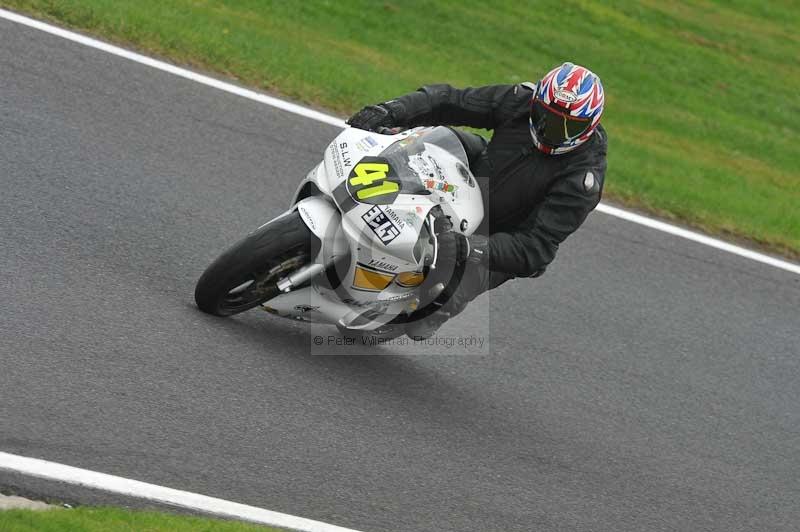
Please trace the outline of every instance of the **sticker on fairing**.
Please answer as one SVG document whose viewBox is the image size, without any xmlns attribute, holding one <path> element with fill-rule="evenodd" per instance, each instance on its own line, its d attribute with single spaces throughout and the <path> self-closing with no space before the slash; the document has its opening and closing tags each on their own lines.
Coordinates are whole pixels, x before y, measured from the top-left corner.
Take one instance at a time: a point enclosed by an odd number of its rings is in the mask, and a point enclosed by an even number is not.
<svg viewBox="0 0 800 532">
<path fill-rule="evenodd" d="M 452 184 L 446 181 L 440 181 L 432 179 L 426 179 L 422 181 L 426 188 L 432 190 L 436 190 L 449 193 L 455 194 L 458 188 L 458 186 Z"/>
<path fill-rule="evenodd" d="M 394 202 L 400 190 L 400 183 L 391 179 L 397 176 L 386 159 L 378 157 L 364 157 L 354 166 L 347 179 L 347 189 L 350 196 L 357 202 L 378 205 L 386 205 Z"/>
<path fill-rule="evenodd" d="M 397 227 L 382 209 L 376 205 L 367 211 L 361 218 L 385 246 L 391 243 L 396 237 L 400 235 L 401 230 Z"/>
<path fill-rule="evenodd" d="M 370 137 L 365 137 L 359 141 L 355 144 L 358 149 L 363 152 L 366 152 L 375 147 L 378 146 L 378 142 Z"/>
</svg>

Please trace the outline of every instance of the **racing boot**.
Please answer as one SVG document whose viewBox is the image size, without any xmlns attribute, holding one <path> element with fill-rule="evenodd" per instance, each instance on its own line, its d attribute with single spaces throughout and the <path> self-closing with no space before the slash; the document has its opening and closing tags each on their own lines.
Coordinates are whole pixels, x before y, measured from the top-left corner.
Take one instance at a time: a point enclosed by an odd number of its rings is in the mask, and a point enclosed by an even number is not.
<svg viewBox="0 0 800 532">
<path fill-rule="evenodd" d="M 406 325 L 405 332 L 408 337 L 415 341 L 423 341 L 431 338 L 446 321 L 451 318 L 450 313 L 438 310 L 430 314 L 430 315 Z"/>
</svg>

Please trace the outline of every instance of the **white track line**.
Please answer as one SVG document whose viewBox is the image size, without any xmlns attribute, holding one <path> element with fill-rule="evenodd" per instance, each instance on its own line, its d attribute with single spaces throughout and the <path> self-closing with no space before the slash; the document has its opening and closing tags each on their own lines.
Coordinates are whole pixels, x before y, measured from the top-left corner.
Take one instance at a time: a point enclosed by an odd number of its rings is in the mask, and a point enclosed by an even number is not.
<svg viewBox="0 0 800 532">
<path fill-rule="evenodd" d="M 292 103 L 228 83 L 94 39 L 5 10 L 0 9 L 0 17 L 36 29 L 152 67 L 211 87 L 278 108 L 282 110 L 338 127 L 347 127 L 342 119 Z M 800 275 L 800 265 L 776 258 L 669 224 L 601 203 L 596 209 L 600 212 L 686 239 Z"/>
<path fill-rule="evenodd" d="M 253 100 L 302 116 L 339 127 L 345 127 L 344 120 L 301 106 L 272 97 L 200 74 L 103 42 L 39 21 L 0 8 L 0 18 L 15 22 L 54 35 L 140 63 L 208 86 Z"/>
<path fill-rule="evenodd" d="M 596 209 L 597 211 L 645 226 L 708 246 L 768 265 L 800 275 L 800 265 L 783 260 L 744 248 L 695 232 L 684 229 L 677 226 L 656 220 L 602 203 Z"/>
<path fill-rule="evenodd" d="M 0 452 L 0 469 L 55 481 L 67 483 L 157 502 L 225 517 L 229 517 L 261 524 L 305 532 L 358 532 L 358 531 L 321 522 L 198 494 L 69 466 L 53 462 Z"/>
</svg>

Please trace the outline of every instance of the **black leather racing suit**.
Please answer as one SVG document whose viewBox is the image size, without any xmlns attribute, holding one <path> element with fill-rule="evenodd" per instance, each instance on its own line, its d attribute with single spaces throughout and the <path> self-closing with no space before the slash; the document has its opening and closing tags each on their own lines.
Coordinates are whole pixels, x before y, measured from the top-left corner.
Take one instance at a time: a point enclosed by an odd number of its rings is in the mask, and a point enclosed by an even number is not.
<svg viewBox="0 0 800 532">
<path fill-rule="evenodd" d="M 398 125 L 409 127 L 428 125 L 467 126 L 494 130 L 489 144 L 471 142 L 470 165 L 482 191 L 484 206 L 484 220 L 477 232 L 489 235 L 489 267 L 467 269 L 460 286 L 447 305 L 451 315 L 457 314 L 480 293 L 515 277 L 534 277 L 542 274 L 555 256 L 560 244 L 581 225 L 600 200 L 605 176 L 607 136 L 600 125 L 589 140 L 572 151 L 558 155 L 548 155 L 536 149 L 532 141 L 528 120 L 533 88 L 527 84 L 490 86 L 460 89 L 444 84 L 430 85 L 386 103 Z"/>
</svg>

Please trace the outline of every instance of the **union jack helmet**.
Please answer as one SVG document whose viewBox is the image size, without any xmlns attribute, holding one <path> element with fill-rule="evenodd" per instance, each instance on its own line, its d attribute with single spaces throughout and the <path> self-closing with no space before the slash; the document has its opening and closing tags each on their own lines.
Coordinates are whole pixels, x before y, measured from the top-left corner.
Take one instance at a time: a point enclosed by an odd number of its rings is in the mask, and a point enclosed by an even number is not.
<svg viewBox="0 0 800 532">
<path fill-rule="evenodd" d="M 604 106 L 604 91 L 599 77 L 586 68 L 566 62 L 545 75 L 537 85 L 531 102 L 530 129 L 534 144 L 540 151 L 550 154 L 559 154 L 571 151 L 589 139 L 594 132 L 602 114 Z"/>
</svg>

